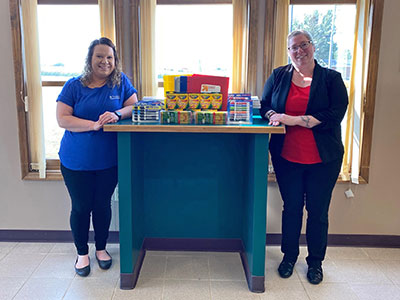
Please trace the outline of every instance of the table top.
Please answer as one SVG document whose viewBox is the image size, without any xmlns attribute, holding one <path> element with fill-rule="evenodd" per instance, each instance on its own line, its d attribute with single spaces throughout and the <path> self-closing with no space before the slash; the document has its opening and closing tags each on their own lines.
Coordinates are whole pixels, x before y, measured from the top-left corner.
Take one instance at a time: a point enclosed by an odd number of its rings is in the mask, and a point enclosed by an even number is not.
<svg viewBox="0 0 400 300">
<path fill-rule="evenodd" d="M 186 125 L 180 124 L 171 124 L 149 123 L 134 123 L 131 119 L 127 119 L 111 124 L 104 125 L 104 131 L 109 132 L 166 132 L 199 133 L 238 133 L 275 134 L 281 134 L 285 133 L 285 126 L 282 125 L 278 126 L 270 126 L 267 121 L 256 115 L 253 119 L 253 124 L 240 124 L 218 125 L 198 125 L 190 124 Z"/>
</svg>

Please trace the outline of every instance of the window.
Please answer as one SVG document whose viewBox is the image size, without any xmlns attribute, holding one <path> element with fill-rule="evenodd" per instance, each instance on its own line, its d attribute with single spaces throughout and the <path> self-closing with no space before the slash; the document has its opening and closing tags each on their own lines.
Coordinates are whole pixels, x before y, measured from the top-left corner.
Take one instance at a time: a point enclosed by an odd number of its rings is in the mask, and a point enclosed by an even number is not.
<svg viewBox="0 0 400 300">
<path fill-rule="evenodd" d="M 350 90 L 350 103 L 348 111 L 347 135 L 345 146 L 347 150 L 344 160 L 345 175 L 349 176 L 344 180 L 349 180 L 350 174 L 352 182 L 369 182 L 369 169 L 372 139 L 372 133 L 377 75 L 383 7 L 383 0 L 367 0 L 363 1 L 347 0 L 290 0 L 291 6 L 291 20 L 290 24 L 296 26 L 301 22 L 310 24 L 302 24 L 316 36 L 320 35 L 321 39 L 326 39 L 324 44 L 329 46 L 329 51 L 321 51 L 329 54 L 321 57 L 316 56 L 319 62 L 336 69 L 341 73 Z M 354 55 L 355 66 L 349 88 L 349 77 L 348 73 L 349 67 L 347 61 L 349 57 Z M 296 21 L 296 11 L 300 11 L 303 4 L 308 11 L 303 14 L 308 16 Z M 354 40 L 348 45 L 359 53 L 351 53 L 351 48 L 346 49 L 345 41 L 349 41 Z M 318 5 L 322 8 L 313 11 L 314 5 Z M 357 15 L 359 19 L 354 16 L 355 22 L 351 19 L 351 14 Z M 351 13 L 352 5 L 358 13 Z M 353 30 L 354 26 L 350 24 L 357 24 L 357 31 Z M 320 32 L 313 33 L 317 28 Z M 329 22 L 332 27 L 329 31 Z"/>
<path fill-rule="evenodd" d="M 42 87 L 43 108 L 45 144 L 45 153 L 46 159 L 58 159 L 58 155 L 59 143 L 65 130 L 58 126 L 55 113 L 56 109 L 56 99 L 64 84 L 69 78 L 80 75 L 84 66 L 88 47 L 91 41 L 99 37 L 100 33 L 100 26 L 99 9 L 97 5 L 38 5 L 38 24 Z"/>
<path fill-rule="evenodd" d="M 232 0 L 157 0 L 156 57 L 156 64 L 159 86 L 162 87 L 162 75 L 174 73 L 206 73 L 213 75 L 231 76 L 232 60 Z M 41 60 L 44 126 L 46 139 L 47 179 L 60 179 L 57 155 L 59 141 L 62 133 L 55 120 L 55 99 L 67 79 L 81 73 L 84 63 L 84 59 L 90 41 L 99 36 L 99 17 L 97 0 L 38 0 L 39 28 L 39 44 Z M 354 32 L 350 15 L 354 14 L 355 0 L 291 0 L 290 23 L 294 29 L 302 23 L 308 26 L 316 41 L 319 34 L 329 49 L 318 49 L 317 54 L 326 53 L 317 58 L 321 64 L 335 68 L 341 72 L 345 80 L 349 79 L 352 42 L 348 34 Z M 360 176 L 368 182 L 368 175 L 372 134 L 372 130 L 383 5 L 383 0 L 366 0 L 371 4 L 368 19 L 368 29 L 367 48 L 375 51 L 369 51 L 366 94 L 362 113 L 363 127 L 360 143 L 362 150 L 360 160 Z M 29 115 L 25 111 L 24 102 L 24 71 L 20 8 L 20 0 L 9 0 L 12 31 L 17 111 L 18 115 L 19 137 L 22 179 L 39 179 L 38 174 L 30 169 L 29 146 L 27 132 Z M 250 34 L 247 47 L 258 50 L 250 55 L 254 60 L 254 74 L 250 81 L 264 81 L 266 65 L 271 65 L 273 48 L 274 30 L 275 5 L 281 3 L 274 0 L 262 2 L 250 0 L 250 28 L 266 27 L 256 37 L 264 39 L 263 43 L 254 43 L 257 39 Z M 117 31 L 117 43 L 121 51 L 125 51 L 121 44 L 124 40 L 125 26 L 118 26 Z M 129 53 L 122 52 L 127 56 L 131 55 L 137 47 L 132 43 Z M 200 13 L 200 9 L 206 10 L 207 18 Z M 260 9 L 265 9 L 264 18 L 259 13 Z M 115 5 L 121 9 L 121 2 L 116 0 Z M 312 31 L 317 28 L 324 29 L 316 33 Z M 178 38 L 183 31 L 185 38 Z M 262 56 L 255 59 L 262 51 Z M 346 22 L 346 27 L 341 26 Z"/>
<path fill-rule="evenodd" d="M 289 20 L 289 32 L 298 29 L 303 29 L 307 31 L 312 35 L 314 44 L 316 48 L 315 58 L 321 66 L 337 70 L 341 73 L 344 80 L 348 83 L 350 79 L 350 73 L 353 53 L 354 33 L 354 26 L 356 13 L 356 9 L 355 5 L 341 4 L 343 5 L 290 5 Z"/>
<path fill-rule="evenodd" d="M 203 74 L 219 76 L 231 77 L 232 69 L 232 4 L 198 4 L 196 5 L 157 5 L 156 10 L 156 71 L 159 87 L 164 85 L 162 85 L 164 75 Z M 159 88 L 159 95 L 163 95 L 163 91 Z"/>
<path fill-rule="evenodd" d="M 99 17 L 99 9 L 96 0 L 65 1 L 61 0 L 38 0 L 37 13 L 41 70 L 44 129 L 45 140 L 47 173 L 46 179 L 51 180 L 62 178 L 59 172 L 58 148 L 63 131 L 57 124 L 55 110 L 57 97 L 66 80 L 81 73 L 84 66 L 84 60 L 89 42 L 98 37 L 100 32 Z M 26 87 L 24 81 L 23 44 L 21 2 L 16 0 L 10 0 L 10 7 L 11 25 L 13 36 L 13 50 L 15 65 L 16 93 L 18 117 L 21 171 L 22 178 L 29 179 L 39 179 L 37 173 L 32 168 L 29 148 L 28 127 L 29 112 L 25 112 L 24 97 Z"/>
<path fill-rule="evenodd" d="M 289 18 L 289 32 L 299 29 L 303 29 L 309 32 L 313 39 L 313 43 L 316 49 L 314 56 L 317 61 L 321 66 L 330 68 L 339 71 L 348 89 L 350 85 L 350 78 L 353 54 L 354 36 L 354 29 L 356 14 L 356 8 L 355 4 L 338 4 L 334 5 L 290 5 Z M 342 136 L 343 142 L 345 144 L 347 120 L 347 113 L 342 122 Z"/>
</svg>

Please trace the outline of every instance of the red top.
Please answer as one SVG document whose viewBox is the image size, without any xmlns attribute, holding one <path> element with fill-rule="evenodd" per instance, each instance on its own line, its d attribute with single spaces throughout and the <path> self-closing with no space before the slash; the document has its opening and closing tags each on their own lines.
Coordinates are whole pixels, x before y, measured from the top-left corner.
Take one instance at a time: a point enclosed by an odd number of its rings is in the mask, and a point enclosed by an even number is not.
<svg viewBox="0 0 400 300">
<path fill-rule="evenodd" d="M 281 156 L 287 160 L 292 162 L 304 164 L 313 164 L 322 162 L 316 144 L 312 130 L 308 128 L 300 126 L 286 126 L 286 133 Z M 296 86 L 292 81 L 287 100 L 285 110 L 287 115 L 294 116 L 298 116 L 305 115 L 309 97 L 310 90 L 310 86 L 306 87 L 302 87 Z"/>
</svg>

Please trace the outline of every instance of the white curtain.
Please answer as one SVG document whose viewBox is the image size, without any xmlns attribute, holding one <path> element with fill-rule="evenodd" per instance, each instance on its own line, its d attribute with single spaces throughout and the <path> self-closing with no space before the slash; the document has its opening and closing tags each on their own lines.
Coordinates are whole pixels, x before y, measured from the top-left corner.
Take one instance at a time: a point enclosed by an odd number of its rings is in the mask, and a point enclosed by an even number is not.
<svg viewBox="0 0 400 300">
<path fill-rule="evenodd" d="M 369 22 L 370 0 L 357 0 L 357 10 L 355 28 L 355 33 L 352 68 L 349 97 L 348 122 L 345 145 L 348 150 L 344 159 L 350 163 L 351 167 L 351 182 L 358 184 L 359 182 L 360 158 L 362 141 L 363 115 L 362 116 L 366 87 L 366 78 L 368 71 L 369 43 L 370 32 L 369 31 Z"/>
<path fill-rule="evenodd" d="M 157 96 L 157 86 L 155 70 L 155 20 L 156 0 L 140 0 L 140 32 L 141 66 L 142 92 L 142 96 Z"/>
<path fill-rule="evenodd" d="M 106 37 L 109 38 L 115 45 L 115 32 L 114 11 L 114 0 L 98 0 L 98 2 L 100 13 L 100 23 L 101 35 L 102 37 Z"/>
<path fill-rule="evenodd" d="M 249 7 L 248 0 L 232 0 L 233 12 L 233 55 L 232 78 L 232 92 L 236 93 L 240 93 L 245 92 L 247 77 L 248 49 L 249 22 L 248 18 L 249 14 Z"/>
<path fill-rule="evenodd" d="M 44 137 L 43 117 L 42 94 L 42 87 L 40 69 L 39 41 L 38 36 L 37 11 L 37 1 L 25 0 L 21 0 L 23 46 L 24 51 L 23 56 L 25 69 L 24 73 L 26 88 L 26 97 L 25 97 L 28 122 L 28 126 L 29 152 L 31 165 L 31 169 L 39 171 L 40 178 L 46 178 L 45 142 Z"/>
<path fill-rule="evenodd" d="M 286 65 L 288 61 L 287 50 L 287 46 L 288 26 L 289 22 L 288 21 L 290 0 L 278 0 L 276 3 L 275 31 L 274 50 L 273 69 L 283 65 Z"/>
</svg>

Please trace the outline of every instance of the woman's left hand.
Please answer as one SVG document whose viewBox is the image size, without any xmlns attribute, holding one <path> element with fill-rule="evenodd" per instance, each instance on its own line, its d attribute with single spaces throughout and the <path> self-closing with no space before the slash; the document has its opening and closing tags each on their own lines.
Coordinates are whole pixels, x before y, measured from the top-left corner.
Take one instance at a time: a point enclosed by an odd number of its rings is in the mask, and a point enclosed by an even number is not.
<svg viewBox="0 0 400 300">
<path fill-rule="evenodd" d="M 290 116 L 286 114 L 274 113 L 270 118 L 270 124 L 273 125 L 277 123 L 280 124 L 288 125 L 289 126 L 293 126 L 297 125 L 296 121 L 296 117 Z"/>
<path fill-rule="evenodd" d="M 99 120 L 100 124 L 104 125 L 105 124 L 112 123 L 116 123 L 119 119 L 117 115 L 113 112 L 108 112 L 108 111 L 99 116 Z"/>
<path fill-rule="evenodd" d="M 294 116 L 292 116 L 285 114 L 274 113 L 270 118 L 270 125 L 272 125 L 277 126 L 274 124 L 278 123 L 279 126 L 279 124 L 283 124 L 289 126 L 299 126 L 307 128 L 312 128 L 317 125 L 322 124 L 320 123 L 322 122 L 310 115 Z"/>
</svg>

